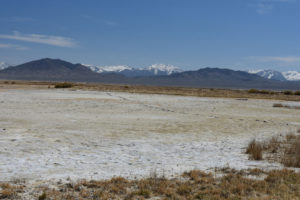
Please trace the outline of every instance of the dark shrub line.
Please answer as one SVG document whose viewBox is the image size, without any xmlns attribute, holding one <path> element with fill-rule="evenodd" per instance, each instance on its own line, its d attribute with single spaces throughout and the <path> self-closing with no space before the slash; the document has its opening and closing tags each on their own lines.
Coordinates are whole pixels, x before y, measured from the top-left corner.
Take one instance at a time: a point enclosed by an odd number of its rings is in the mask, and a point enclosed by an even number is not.
<svg viewBox="0 0 300 200">
<path fill-rule="evenodd" d="M 295 92 L 288 90 L 280 92 L 276 92 L 267 90 L 262 90 L 254 89 L 250 89 L 249 88 L 248 93 L 257 94 L 279 94 L 281 93 L 285 95 L 300 95 L 300 91 L 295 91 Z"/>
<path fill-rule="evenodd" d="M 57 83 L 55 84 L 55 88 L 69 88 L 73 87 L 73 84 L 72 83 L 64 82 L 62 83 Z"/>
</svg>

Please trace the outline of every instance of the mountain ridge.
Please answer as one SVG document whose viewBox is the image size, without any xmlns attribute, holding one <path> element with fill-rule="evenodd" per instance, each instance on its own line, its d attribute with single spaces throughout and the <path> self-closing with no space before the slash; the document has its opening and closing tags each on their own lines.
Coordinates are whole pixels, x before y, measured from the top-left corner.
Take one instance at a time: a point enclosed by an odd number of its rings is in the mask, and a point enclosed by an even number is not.
<svg viewBox="0 0 300 200">
<path fill-rule="evenodd" d="M 173 73 L 169 75 L 143 76 L 139 76 L 129 77 L 122 74 L 114 73 L 98 73 L 93 71 L 89 68 L 81 64 L 75 64 L 58 59 L 45 58 L 45 59 L 36 60 L 2 70 L 0 70 L 0 79 L 11 80 L 26 80 L 49 81 L 89 82 L 92 83 L 118 84 L 122 84 L 164 86 L 192 87 L 199 88 L 222 88 L 245 89 L 255 88 L 259 89 L 292 90 L 300 90 L 300 81 L 279 81 L 267 79 L 255 74 L 251 74 L 244 71 L 235 71 L 230 69 L 210 68 L 204 68 L 194 71 L 188 71 Z"/>
</svg>

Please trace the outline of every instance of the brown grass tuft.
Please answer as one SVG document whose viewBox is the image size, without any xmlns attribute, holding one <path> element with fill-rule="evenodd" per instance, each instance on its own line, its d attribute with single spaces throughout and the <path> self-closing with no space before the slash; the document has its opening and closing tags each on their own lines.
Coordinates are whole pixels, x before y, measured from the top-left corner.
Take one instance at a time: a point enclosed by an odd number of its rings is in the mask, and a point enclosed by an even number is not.
<svg viewBox="0 0 300 200">
<path fill-rule="evenodd" d="M 291 141 L 289 145 L 290 146 L 287 146 L 285 150 L 284 155 L 282 162 L 285 166 L 290 167 L 300 167 L 300 137 L 295 136 L 289 140 Z"/>
<path fill-rule="evenodd" d="M 255 139 L 251 141 L 248 145 L 247 150 L 246 148 L 246 153 L 250 155 L 250 159 L 257 160 L 262 160 L 263 145 L 259 142 L 258 143 Z"/>
<path fill-rule="evenodd" d="M 286 139 L 288 142 L 292 140 L 294 140 L 298 137 L 293 133 L 289 133 L 286 135 Z"/>
</svg>

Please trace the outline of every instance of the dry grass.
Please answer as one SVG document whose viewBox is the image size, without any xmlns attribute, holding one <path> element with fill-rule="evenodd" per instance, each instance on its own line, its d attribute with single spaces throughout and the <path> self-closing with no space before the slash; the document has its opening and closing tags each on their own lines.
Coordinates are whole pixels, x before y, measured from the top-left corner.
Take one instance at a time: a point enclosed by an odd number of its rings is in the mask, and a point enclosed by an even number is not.
<svg viewBox="0 0 300 200">
<path fill-rule="evenodd" d="M 300 101 L 300 95 L 286 95 L 281 92 L 268 91 L 264 91 L 257 93 L 249 93 L 248 90 L 221 89 L 203 88 L 194 88 L 178 87 L 156 86 L 129 85 L 98 84 L 71 83 L 74 90 L 78 89 L 82 90 L 105 91 L 114 91 L 121 92 L 138 93 L 155 94 L 176 95 L 187 96 L 210 97 L 231 98 L 242 99 L 246 99 L 250 98 L 255 99 L 274 99 L 279 100 Z M 15 84 L 5 84 L 6 81 L 0 81 L 0 88 L 11 89 L 17 88 L 18 89 L 31 89 L 35 88 L 42 89 L 53 88 L 58 83 L 52 82 L 44 82 L 22 81 L 15 81 L 14 80 Z"/>
<path fill-rule="evenodd" d="M 19 197 L 19 193 L 20 193 L 24 192 L 23 188 L 25 187 L 23 186 L 18 186 L 7 183 L 0 183 L 0 199 L 17 199 Z"/>
<path fill-rule="evenodd" d="M 273 137 L 267 141 L 266 140 L 263 144 L 259 143 L 254 140 L 249 143 L 247 148 L 246 153 L 250 154 L 250 158 L 254 159 L 255 160 L 261 160 L 263 156 L 263 154 L 265 159 L 270 161 L 282 163 L 284 166 L 289 167 L 293 167 L 300 168 L 300 135 L 295 134 L 293 133 L 289 133 L 288 135 L 282 136 Z"/>
<path fill-rule="evenodd" d="M 84 200 L 89 199 L 163 199 L 176 199 L 180 200 L 193 199 L 206 199 L 219 200 L 227 199 L 231 200 L 236 199 L 289 199 L 300 199 L 300 174 L 290 170 L 277 170 L 266 172 L 259 169 L 254 169 L 246 171 L 240 171 L 227 169 L 218 172 L 224 175 L 216 177 L 212 174 L 196 170 L 184 173 L 182 178 L 173 179 L 157 178 L 149 178 L 138 180 L 129 180 L 119 177 L 110 180 L 96 181 L 89 181 L 83 180 L 76 183 L 71 182 L 64 184 L 59 184 L 54 187 L 28 186 L 27 191 L 31 191 L 31 199 L 80 199 Z M 14 186 L 12 192 L 19 195 L 4 197 L 10 199 L 22 199 L 22 192 L 17 192 Z M 264 175 L 265 179 L 253 179 L 247 178 L 249 174 L 260 177 Z"/>
<path fill-rule="evenodd" d="M 300 136 L 294 136 L 294 137 L 289 139 L 289 145 L 286 146 L 283 159 L 282 158 L 282 162 L 285 166 L 290 167 L 300 167 Z"/>
<path fill-rule="evenodd" d="M 248 145 L 247 150 L 246 148 L 246 153 L 250 155 L 250 159 L 257 160 L 262 160 L 262 155 L 263 147 L 261 143 L 256 141 L 255 139 L 251 141 Z"/>
</svg>

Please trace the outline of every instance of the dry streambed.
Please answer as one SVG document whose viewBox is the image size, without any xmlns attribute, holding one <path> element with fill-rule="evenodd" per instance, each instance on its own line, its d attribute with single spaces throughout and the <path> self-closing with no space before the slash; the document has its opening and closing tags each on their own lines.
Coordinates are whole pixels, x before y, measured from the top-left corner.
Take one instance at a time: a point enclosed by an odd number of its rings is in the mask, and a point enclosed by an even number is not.
<svg viewBox="0 0 300 200">
<path fill-rule="evenodd" d="M 187 170 L 197 169 L 208 170 L 217 167 L 232 167 L 238 169 L 261 167 L 268 169 L 280 167 L 279 163 L 270 163 L 266 161 L 250 161 L 244 153 L 246 145 L 254 138 L 259 139 L 269 138 L 275 135 L 296 131 L 300 125 L 299 110 L 272 107 L 274 103 L 281 102 L 270 100 L 255 100 L 189 97 L 175 96 L 120 93 L 115 92 L 79 91 L 46 89 L 44 90 L 0 90 L 0 181 L 7 181 L 15 179 L 24 179 L 30 182 L 65 179 L 69 178 L 74 179 L 107 179 L 117 175 L 127 178 L 139 178 L 147 176 L 152 173 L 163 174 L 168 177 L 176 176 Z"/>
</svg>

